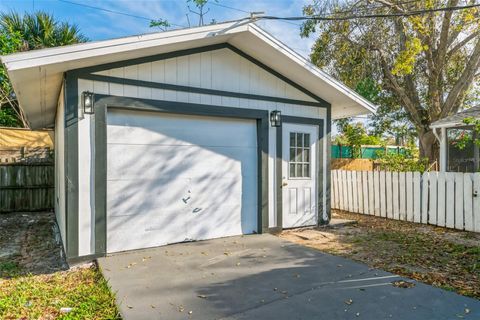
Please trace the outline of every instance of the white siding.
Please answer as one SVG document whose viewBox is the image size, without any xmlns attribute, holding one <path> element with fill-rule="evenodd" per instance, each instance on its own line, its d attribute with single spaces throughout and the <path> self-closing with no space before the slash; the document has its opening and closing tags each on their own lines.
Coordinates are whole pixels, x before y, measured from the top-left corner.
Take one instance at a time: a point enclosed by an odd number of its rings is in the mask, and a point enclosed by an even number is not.
<svg viewBox="0 0 480 320">
<path fill-rule="evenodd" d="M 316 102 L 312 98 L 248 60 L 228 49 L 220 49 L 212 51 L 200 53 L 136 65 L 118 68 L 97 72 L 97 74 L 137 80 L 138 79 L 163 83 L 244 93 L 281 97 Z M 116 84 L 112 85 L 119 88 L 124 87 L 125 95 L 130 96 L 142 95 L 142 97 L 149 98 L 152 93 L 145 89 L 137 90 L 129 86 Z M 201 99 L 200 94 L 196 93 L 191 94 L 183 92 L 177 92 L 175 99 L 192 103 L 199 103 Z M 214 97 L 217 103 L 208 101 L 205 103 L 222 104 L 238 106 L 240 99 L 232 97 Z"/>
<path fill-rule="evenodd" d="M 64 139 L 64 91 L 62 87 L 59 97 L 55 121 L 55 198 L 55 211 L 57 222 L 62 240 L 62 242 L 65 246 L 65 231 L 66 227 L 65 222 L 66 222 L 65 215 L 65 156 Z"/>
<path fill-rule="evenodd" d="M 202 53 L 105 71 L 98 74 L 173 84 L 244 93 L 273 96 L 308 101 L 315 100 L 249 61 L 227 49 L 222 49 L 214 51 Z M 326 119 L 326 109 L 317 107 L 219 96 L 138 87 L 87 80 L 79 80 L 78 93 L 89 90 L 95 93 L 136 98 L 143 98 L 229 107 L 236 107 L 263 110 L 279 110 L 285 115 L 318 119 Z M 79 122 L 79 220 L 79 229 L 80 256 L 93 253 L 94 236 L 91 223 L 93 198 L 89 195 L 93 194 L 92 179 L 94 175 L 91 164 L 94 153 L 91 138 L 91 118 L 86 114 Z M 276 129 L 269 126 L 269 185 L 268 189 L 269 211 L 269 227 L 276 227 L 276 210 L 275 206 L 276 190 L 275 178 L 276 140 Z M 323 191 L 324 215 L 323 219 L 327 219 L 326 210 L 326 193 Z M 324 169 L 327 165 L 327 157 L 322 155 Z M 323 149 L 327 152 L 327 138 L 324 142 Z M 326 186 L 326 179 L 323 180 L 323 190 Z M 324 125 L 324 136 L 326 136 L 326 125 Z"/>
</svg>

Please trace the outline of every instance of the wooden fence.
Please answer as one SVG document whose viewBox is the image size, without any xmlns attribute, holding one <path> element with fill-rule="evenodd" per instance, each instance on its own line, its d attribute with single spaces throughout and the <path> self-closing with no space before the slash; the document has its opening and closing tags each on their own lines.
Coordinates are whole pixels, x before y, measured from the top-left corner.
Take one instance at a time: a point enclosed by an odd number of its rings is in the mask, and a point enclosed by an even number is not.
<svg viewBox="0 0 480 320">
<path fill-rule="evenodd" d="M 51 210 L 54 206 L 54 168 L 53 164 L 41 163 L 32 164 L 24 163 L 17 163 L 13 164 L 0 164 L 0 213 L 11 212 L 32 211 Z"/>
<path fill-rule="evenodd" d="M 355 171 L 337 170 L 332 170 L 332 208 L 358 213 L 383 217 L 394 219 L 434 225 L 462 230 L 480 232 L 480 173 L 450 173 L 428 172 L 422 174 L 417 172 Z"/>
</svg>

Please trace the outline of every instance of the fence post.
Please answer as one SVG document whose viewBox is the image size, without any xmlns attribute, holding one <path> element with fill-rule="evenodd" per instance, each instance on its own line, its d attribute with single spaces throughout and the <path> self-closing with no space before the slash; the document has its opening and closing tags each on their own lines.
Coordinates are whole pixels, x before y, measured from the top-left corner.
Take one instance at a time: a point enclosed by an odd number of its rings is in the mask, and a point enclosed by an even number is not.
<svg viewBox="0 0 480 320">
<path fill-rule="evenodd" d="M 473 174 L 467 173 L 464 176 L 464 226 L 465 230 L 470 231 L 474 231 L 473 216 L 474 212 L 473 207 L 474 198 L 473 193 L 474 195 L 473 180 Z"/>
<path fill-rule="evenodd" d="M 437 179 L 438 173 L 436 172 L 430 172 L 429 199 L 429 206 L 428 223 L 431 224 L 436 225 L 437 223 L 437 191 Z"/>
<path fill-rule="evenodd" d="M 413 200 L 414 202 L 413 195 L 413 173 L 411 172 L 406 172 L 406 204 L 407 202 L 406 209 L 406 220 L 410 222 L 413 222 L 414 212 L 414 205 Z"/>
<path fill-rule="evenodd" d="M 445 223 L 446 227 L 450 228 L 454 228 L 455 226 L 455 173 L 447 172 L 446 175 L 446 219 Z"/>
<path fill-rule="evenodd" d="M 369 214 L 369 203 L 368 184 L 368 173 L 369 172 L 365 171 L 360 172 L 362 173 L 363 197 L 364 197 L 363 202 L 363 206 L 362 213 L 367 214 Z"/>
<path fill-rule="evenodd" d="M 402 221 L 406 220 L 406 177 L 405 172 L 399 172 L 399 220 L 403 220 Z"/>
<path fill-rule="evenodd" d="M 438 182 L 437 193 L 437 200 L 438 204 L 437 211 L 437 225 L 440 226 L 444 227 L 445 226 L 446 204 L 446 177 L 444 172 L 440 172 L 438 173 L 438 177 L 437 184 Z"/>
<path fill-rule="evenodd" d="M 393 199 L 392 203 L 392 207 L 393 219 L 398 220 L 399 220 L 399 210 L 400 212 L 399 205 L 399 172 L 393 172 L 392 175 L 392 194 L 393 192 L 392 199 Z"/>
<path fill-rule="evenodd" d="M 454 179 L 455 187 L 455 211 L 454 226 L 456 229 L 463 230 L 464 228 L 464 173 L 455 173 Z"/>
<path fill-rule="evenodd" d="M 413 201 L 414 205 L 413 220 L 414 222 L 419 223 L 421 220 L 421 176 L 419 172 L 414 172 L 413 175 L 413 194 L 414 198 Z"/>
<path fill-rule="evenodd" d="M 474 173 L 474 193 L 473 202 L 473 231 L 478 232 L 480 232 L 480 173 Z"/>
<path fill-rule="evenodd" d="M 373 171 L 369 171 L 367 174 L 368 178 L 368 197 L 369 195 L 368 204 L 368 214 L 370 215 L 374 215 L 375 197 L 374 180 L 374 173 Z"/>
</svg>

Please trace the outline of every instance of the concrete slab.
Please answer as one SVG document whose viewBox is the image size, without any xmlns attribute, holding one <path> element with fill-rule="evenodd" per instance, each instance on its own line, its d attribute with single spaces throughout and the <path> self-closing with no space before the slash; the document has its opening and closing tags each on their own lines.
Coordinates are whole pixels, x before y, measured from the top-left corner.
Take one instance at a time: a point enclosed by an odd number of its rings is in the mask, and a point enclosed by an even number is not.
<svg viewBox="0 0 480 320">
<path fill-rule="evenodd" d="M 401 288 L 392 286 L 392 281 L 401 280 L 398 276 L 380 270 L 370 269 L 365 265 L 288 242 L 271 235 L 251 235 L 172 245 L 120 254 L 99 259 L 99 266 L 116 294 L 123 319 L 333 319 L 457 319 L 461 317 L 467 319 L 478 319 L 480 315 L 480 301 L 472 299 L 416 282 L 413 288 Z"/>
</svg>

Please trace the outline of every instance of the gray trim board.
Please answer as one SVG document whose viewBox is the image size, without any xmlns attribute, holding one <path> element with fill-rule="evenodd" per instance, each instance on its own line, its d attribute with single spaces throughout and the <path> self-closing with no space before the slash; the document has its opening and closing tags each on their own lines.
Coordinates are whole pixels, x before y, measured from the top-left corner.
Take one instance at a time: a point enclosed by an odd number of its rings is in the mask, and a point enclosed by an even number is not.
<svg viewBox="0 0 480 320">
<path fill-rule="evenodd" d="M 107 190 L 106 186 L 107 176 L 107 130 L 107 109 L 106 105 L 99 104 L 98 106 L 95 106 L 94 123 L 94 145 L 95 153 L 94 164 L 94 180 L 95 189 L 94 202 L 95 226 L 94 230 L 95 248 L 95 254 L 101 254 L 106 253 L 107 237 L 107 226 L 106 211 L 107 205 L 106 201 L 107 197 Z"/>
<path fill-rule="evenodd" d="M 317 213 L 318 217 L 318 223 L 323 225 L 323 194 L 324 190 L 323 185 L 323 180 L 325 175 L 324 171 L 323 160 L 324 153 L 323 148 L 324 130 L 324 119 L 317 119 L 289 116 L 282 116 L 282 123 L 306 124 L 313 125 L 317 125 L 319 129 L 317 152 L 317 162 L 320 162 L 317 179 L 317 193 L 318 209 Z M 283 150 L 283 126 L 277 127 L 276 142 L 277 147 L 276 150 L 276 172 L 277 182 L 276 186 L 277 206 L 277 226 L 283 229 L 283 193 L 282 186 L 283 168 L 282 164 Z M 327 168 L 326 172 L 329 172 L 328 166 Z M 327 194 L 327 202 L 329 198 Z M 329 209 L 327 206 L 327 213 Z"/>
<path fill-rule="evenodd" d="M 65 98 L 65 127 L 64 131 L 65 155 L 65 211 L 66 215 L 65 220 L 66 246 L 66 251 L 67 259 L 78 256 L 78 238 L 79 234 L 78 207 L 79 200 L 78 199 L 78 132 L 77 114 L 78 104 L 78 79 L 67 73 L 66 77 Z"/>
<path fill-rule="evenodd" d="M 257 120 L 257 144 L 258 164 L 257 168 L 258 182 L 258 218 L 257 233 L 268 232 L 268 150 L 269 114 L 267 110 L 257 110 L 185 103 L 171 101 L 121 97 L 96 94 L 95 99 L 95 162 L 96 166 L 95 177 L 95 254 L 105 254 L 107 245 L 106 240 L 107 227 L 106 222 L 107 212 L 105 199 L 107 194 L 107 140 L 106 136 L 107 124 L 107 110 L 110 108 L 143 111 L 149 111 L 178 114 L 211 116 L 222 117 L 252 119 Z"/>
<path fill-rule="evenodd" d="M 323 138 L 326 139 L 326 146 L 327 150 L 324 153 L 326 157 L 326 173 L 325 178 L 326 182 L 326 186 L 325 190 L 326 194 L 326 210 L 328 218 L 328 221 L 322 221 L 322 223 L 327 224 L 331 219 L 331 161 L 331 127 L 332 121 L 331 112 L 331 108 L 327 108 L 326 131 L 326 136 Z"/>
<path fill-rule="evenodd" d="M 315 102 L 293 99 L 253 94 L 248 94 L 244 93 L 220 90 L 178 85 L 165 83 L 140 80 L 92 74 L 81 75 L 81 79 L 119 84 L 159 89 L 192 93 L 205 94 L 218 96 L 233 97 L 243 99 L 248 99 L 283 103 L 319 107 L 323 107 L 319 102 Z"/>
</svg>

